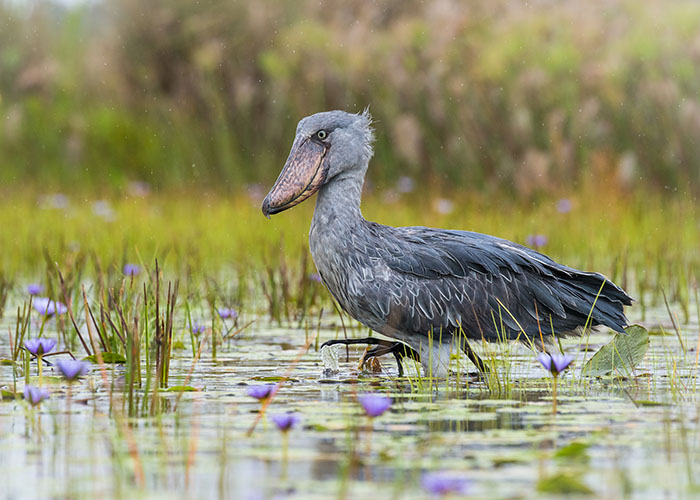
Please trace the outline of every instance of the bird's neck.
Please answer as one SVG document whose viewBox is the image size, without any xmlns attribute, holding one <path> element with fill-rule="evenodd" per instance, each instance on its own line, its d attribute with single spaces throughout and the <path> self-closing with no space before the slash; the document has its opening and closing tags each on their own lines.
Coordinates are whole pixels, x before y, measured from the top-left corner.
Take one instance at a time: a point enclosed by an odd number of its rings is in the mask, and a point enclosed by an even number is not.
<svg viewBox="0 0 700 500">
<path fill-rule="evenodd" d="M 334 222 L 340 222 L 346 224 L 358 223 L 362 218 L 360 207 L 364 175 L 342 175 L 333 179 L 319 190 L 312 225 L 324 225 Z"/>
</svg>

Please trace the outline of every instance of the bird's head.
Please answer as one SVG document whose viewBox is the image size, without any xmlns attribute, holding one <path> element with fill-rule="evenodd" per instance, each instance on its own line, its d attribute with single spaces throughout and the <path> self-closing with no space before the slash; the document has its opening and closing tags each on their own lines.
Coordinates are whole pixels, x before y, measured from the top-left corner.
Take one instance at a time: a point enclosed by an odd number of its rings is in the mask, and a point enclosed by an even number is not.
<svg viewBox="0 0 700 500">
<path fill-rule="evenodd" d="M 323 185 L 343 176 L 364 176 L 368 162 L 372 155 L 373 133 L 371 127 L 371 117 L 367 109 L 363 113 L 353 114 L 342 111 L 322 112 L 303 118 L 297 126 L 296 135 L 286 162 L 277 180 L 263 201 L 262 210 L 265 217 L 281 212 L 302 202 L 320 189 Z"/>
</svg>

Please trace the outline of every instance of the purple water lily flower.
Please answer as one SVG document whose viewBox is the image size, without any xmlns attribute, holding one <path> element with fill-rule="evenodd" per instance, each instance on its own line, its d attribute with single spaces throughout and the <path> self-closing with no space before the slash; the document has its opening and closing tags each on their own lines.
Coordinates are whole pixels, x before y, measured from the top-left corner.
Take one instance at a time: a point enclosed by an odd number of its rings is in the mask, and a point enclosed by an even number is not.
<svg viewBox="0 0 700 500">
<path fill-rule="evenodd" d="M 58 360 L 56 363 L 57 368 L 66 380 L 71 382 L 82 376 L 87 374 L 90 370 L 89 363 L 76 360 L 64 359 L 66 360 Z"/>
<path fill-rule="evenodd" d="M 217 312 L 222 319 L 235 319 L 238 317 L 238 313 L 235 309 L 223 307 L 224 308 L 219 308 L 218 307 Z"/>
<path fill-rule="evenodd" d="M 42 284 L 30 284 L 27 286 L 27 290 L 28 294 L 33 296 L 37 296 L 42 292 L 44 288 Z"/>
<path fill-rule="evenodd" d="M 206 329 L 205 325 L 194 323 L 191 328 L 191 332 L 195 335 L 199 335 L 203 333 Z"/>
<path fill-rule="evenodd" d="M 368 417 L 374 418 L 382 415 L 391 406 L 392 402 L 391 398 L 377 394 L 366 394 L 358 396 L 358 399 Z"/>
<path fill-rule="evenodd" d="M 470 482 L 468 479 L 453 474 L 441 473 L 427 473 L 422 478 L 421 483 L 424 489 L 434 495 L 443 496 L 454 493 L 460 494 L 464 494 L 468 493 Z"/>
<path fill-rule="evenodd" d="M 38 297 L 34 299 L 32 304 L 35 310 L 44 316 L 50 317 L 56 314 L 60 315 L 65 314 L 68 310 L 67 306 L 60 302 L 55 301 L 51 299 L 44 297 Z"/>
<path fill-rule="evenodd" d="M 558 212 L 563 214 L 568 213 L 571 211 L 572 207 L 572 203 L 570 199 L 566 198 L 562 198 L 557 201 L 556 207 Z"/>
<path fill-rule="evenodd" d="M 36 356 L 41 356 L 50 352 L 56 347 L 57 343 L 57 339 L 45 338 L 36 338 L 28 340 L 24 343 L 24 347 L 32 354 Z"/>
<path fill-rule="evenodd" d="M 549 371 L 555 376 L 559 375 L 562 372 L 571 364 L 574 358 L 571 356 L 564 354 L 552 354 L 552 355 L 543 352 L 537 355 L 537 359 L 545 369 Z"/>
<path fill-rule="evenodd" d="M 128 264 L 128 263 L 124 265 L 123 270 L 124 275 L 132 277 L 134 277 L 140 274 L 141 270 L 140 266 L 133 264 Z"/>
<path fill-rule="evenodd" d="M 259 400 L 263 400 L 268 398 L 274 393 L 276 385 L 271 384 L 260 385 L 252 386 L 247 389 L 247 395 Z"/>
<path fill-rule="evenodd" d="M 540 234 L 533 235 L 527 235 L 526 240 L 527 245 L 536 248 L 542 247 L 546 245 L 548 241 L 547 236 Z"/>
<path fill-rule="evenodd" d="M 23 392 L 25 401 L 29 402 L 33 406 L 37 406 L 44 400 L 49 398 L 50 393 L 47 389 L 39 388 L 34 386 L 26 385 Z"/>
<path fill-rule="evenodd" d="M 273 421 L 280 431 L 287 432 L 299 423 L 301 419 L 298 415 L 290 413 L 281 414 L 273 415 L 269 418 Z"/>
</svg>

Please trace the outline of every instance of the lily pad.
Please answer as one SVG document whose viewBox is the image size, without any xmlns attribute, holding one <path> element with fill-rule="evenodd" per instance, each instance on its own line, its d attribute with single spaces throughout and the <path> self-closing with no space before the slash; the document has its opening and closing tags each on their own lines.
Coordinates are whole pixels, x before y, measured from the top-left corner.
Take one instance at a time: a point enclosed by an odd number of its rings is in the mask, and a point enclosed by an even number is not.
<svg viewBox="0 0 700 500">
<path fill-rule="evenodd" d="M 165 392 L 195 392 L 200 390 L 200 389 L 190 386 L 185 386 L 179 385 L 181 386 L 173 386 L 168 388 L 163 391 Z"/>
<path fill-rule="evenodd" d="M 3 400 L 13 400 L 18 399 L 22 397 L 21 394 L 12 392 L 13 391 L 6 390 L 2 389 L 4 390 L 0 390 L 0 398 Z"/>
<path fill-rule="evenodd" d="M 546 493 L 567 495 L 576 494 L 590 494 L 594 493 L 591 489 L 574 476 L 562 473 L 559 473 L 547 478 L 540 480 L 537 486 L 538 492 Z"/>
<path fill-rule="evenodd" d="M 648 400 L 636 400 L 635 403 L 640 406 L 649 407 L 668 406 L 668 404 L 666 403 L 656 401 Z"/>
<path fill-rule="evenodd" d="M 583 369 L 583 374 L 595 377 L 610 375 L 616 375 L 627 376 L 631 374 L 633 369 L 643 358 L 649 348 L 649 336 L 646 329 L 638 325 L 632 325 L 625 329 L 625 334 L 616 334 L 612 341 L 604 346 L 589 359 Z"/>
<path fill-rule="evenodd" d="M 47 385 L 51 384 L 62 385 L 65 383 L 65 379 L 61 376 L 55 375 L 44 375 L 41 379 L 37 376 L 30 376 L 30 385 L 34 385 L 39 386 L 43 384 L 47 384 Z"/>
<path fill-rule="evenodd" d="M 285 379 L 285 377 L 281 376 L 255 376 L 250 378 L 253 380 L 268 382 L 278 382 Z M 291 378 L 287 378 L 286 381 L 289 382 L 299 382 L 299 380 L 297 379 Z"/>
<path fill-rule="evenodd" d="M 123 364 L 127 362 L 126 358 L 122 355 L 118 353 L 112 352 L 103 352 L 101 355 L 103 362 L 107 364 Z M 93 354 L 84 358 L 84 360 L 94 363 L 98 362 L 97 356 Z"/>
<path fill-rule="evenodd" d="M 565 461 L 584 462 L 588 462 L 590 458 L 587 451 L 590 446 L 590 444 L 579 441 L 574 441 L 561 448 L 554 454 L 554 458 L 558 460 Z"/>
</svg>

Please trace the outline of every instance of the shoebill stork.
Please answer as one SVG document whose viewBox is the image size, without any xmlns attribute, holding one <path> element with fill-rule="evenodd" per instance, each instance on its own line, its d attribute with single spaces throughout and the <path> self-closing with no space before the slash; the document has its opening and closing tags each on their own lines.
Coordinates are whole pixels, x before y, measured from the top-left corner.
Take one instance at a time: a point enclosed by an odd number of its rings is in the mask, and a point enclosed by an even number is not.
<svg viewBox="0 0 700 500">
<path fill-rule="evenodd" d="M 469 340 L 493 341 L 516 338 L 531 345 L 582 332 L 583 326 L 606 326 L 619 332 L 628 324 L 622 307 L 633 301 L 624 291 L 599 273 L 585 272 L 559 264 L 541 253 L 508 240 L 474 232 L 423 227 L 392 227 L 365 220 L 360 209 L 363 182 L 373 151 L 373 134 L 370 113 L 351 114 L 340 110 L 310 115 L 299 122 L 289 156 L 278 178 L 262 204 L 263 214 L 268 217 L 293 207 L 318 192 L 309 235 L 311 255 L 323 282 L 344 311 L 367 327 L 394 340 L 390 341 L 377 338 L 334 340 L 325 344 L 373 344 L 363 359 L 388 353 L 395 355 L 401 372 L 401 358 L 408 356 L 420 361 L 427 375 L 446 376 L 452 350 L 461 348 L 482 373 L 489 369 L 470 347 Z"/>
</svg>

